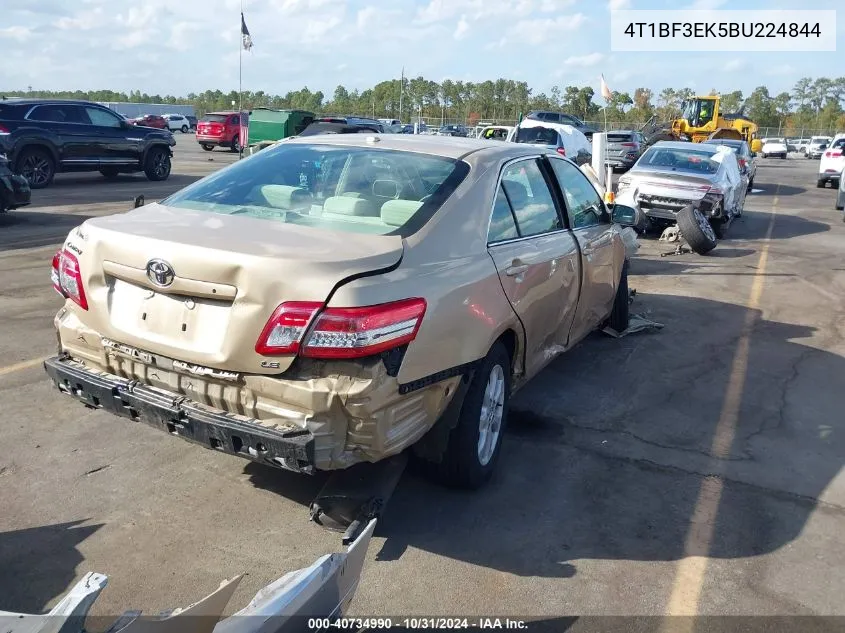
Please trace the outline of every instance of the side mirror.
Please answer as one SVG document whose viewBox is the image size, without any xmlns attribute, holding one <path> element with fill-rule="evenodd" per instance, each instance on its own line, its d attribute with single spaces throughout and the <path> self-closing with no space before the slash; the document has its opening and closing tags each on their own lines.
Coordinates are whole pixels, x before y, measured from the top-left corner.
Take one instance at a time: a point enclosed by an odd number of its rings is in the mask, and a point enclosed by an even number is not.
<svg viewBox="0 0 845 633">
<path fill-rule="evenodd" d="M 612 209 L 611 214 L 611 218 L 613 222 L 624 226 L 633 226 L 636 224 L 637 216 L 637 211 L 633 208 L 625 205 L 615 204 Z"/>
</svg>

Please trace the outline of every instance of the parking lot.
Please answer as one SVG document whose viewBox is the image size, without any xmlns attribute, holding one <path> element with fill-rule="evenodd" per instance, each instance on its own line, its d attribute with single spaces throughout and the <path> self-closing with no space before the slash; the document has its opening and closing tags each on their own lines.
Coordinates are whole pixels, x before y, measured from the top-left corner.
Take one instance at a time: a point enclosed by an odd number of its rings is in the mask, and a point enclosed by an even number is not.
<svg viewBox="0 0 845 633">
<path fill-rule="evenodd" d="M 516 396 L 498 470 L 489 486 L 473 494 L 445 490 L 407 471 L 376 531 L 352 612 L 361 615 L 508 615 L 512 616 L 712 614 L 729 615 L 845 615 L 845 406 L 845 263 L 842 258 L 845 228 L 831 189 L 816 189 L 817 161 L 763 159 L 743 215 L 709 256 L 668 255 L 672 245 L 645 238 L 632 264 L 633 312 L 665 325 L 662 330 L 615 339 L 597 333 L 554 363 Z M 138 175 L 108 182 L 97 174 L 59 175 L 51 188 L 33 192 L 33 205 L 0 217 L 0 509 L 0 608 L 34 613 L 48 608 L 87 571 L 106 572 L 111 580 L 92 612 L 111 615 L 132 608 L 151 612 L 191 603 L 216 588 L 222 579 L 247 572 L 228 610 L 240 609 L 265 584 L 340 547 L 340 537 L 309 522 L 307 508 L 324 480 L 294 475 L 207 450 L 151 429 L 87 409 L 52 390 L 40 362 L 56 350 L 52 319 L 61 302 L 50 286 L 50 259 L 68 231 L 87 217 L 129 210 L 137 194 L 154 201 L 237 159 L 236 153 L 201 151 L 192 135 L 177 135 L 172 177 L 155 184 Z"/>
</svg>

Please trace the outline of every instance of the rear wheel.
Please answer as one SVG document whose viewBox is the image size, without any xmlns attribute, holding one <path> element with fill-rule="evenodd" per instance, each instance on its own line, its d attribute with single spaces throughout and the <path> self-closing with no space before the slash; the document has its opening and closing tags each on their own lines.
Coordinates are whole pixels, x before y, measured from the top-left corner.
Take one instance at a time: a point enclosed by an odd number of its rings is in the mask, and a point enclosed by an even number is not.
<svg viewBox="0 0 845 633">
<path fill-rule="evenodd" d="M 687 207 L 678 212 L 677 219 L 677 223 L 681 234 L 695 253 L 703 255 L 709 252 L 715 248 L 717 244 L 717 238 L 713 228 L 708 221 L 698 209 L 691 207 Z"/>
<path fill-rule="evenodd" d="M 821 179 L 820 179 L 818 180 L 817 181 L 817 188 L 825 188 L 826 184 L 826 181 Z"/>
<path fill-rule="evenodd" d="M 148 153 L 146 158 L 144 171 L 148 179 L 152 181 L 161 181 L 165 180 L 169 177 L 171 169 L 171 163 L 169 151 L 162 147 L 153 147 Z"/>
<path fill-rule="evenodd" d="M 15 171 L 26 179 L 32 189 L 38 189 L 48 187 L 52 182 L 55 175 L 55 164 L 52 157 L 48 151 L 42 148 L 29 148 L 22 151 L 16 162 L 16 167 Z"/>
<path fill-rule="evenodd" d="M 213 145 L 209 144 L 201 144 L 202 149 L 206 151 L 212 151 L 213 149 Z"/>
<path fill-rule="evenodd" d="M 511 382 L 511 359 L 507 350 L 501 342 L 497 342 L 479 364 L 465 395 L 456 426 L 450 432 L 447 446 L 440 462 L 431 465 L 436 478 L 444 484 L 455 487 L 473 489 L 478 488 L 490 479 L 498 459 L 504 430 L 506 426 Z"/>
<path fill-rule="evenodd" d="M 237 135 L 232 139 L 231 146 L 231 150 L 234 152 L 239 152 L 240 150 L 240 145 L 238 136 Z"/>
<path fill-rule="evenodd" d="M 100 170 L 100 173 L 107 179 L 112 180 L 117 178 L 119 174 L 119 169 L 112 167 L 108 167 Z"/>
</svg>

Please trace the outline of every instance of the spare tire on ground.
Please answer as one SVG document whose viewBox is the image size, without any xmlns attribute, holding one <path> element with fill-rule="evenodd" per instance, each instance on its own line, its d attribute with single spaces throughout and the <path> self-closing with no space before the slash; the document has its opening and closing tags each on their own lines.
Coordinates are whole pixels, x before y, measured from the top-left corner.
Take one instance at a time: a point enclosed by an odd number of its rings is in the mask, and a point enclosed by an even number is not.
<svg viewBox="0 0 845 633">
<path fill-rule="evenodd" d="M 717 244 L 717 238 L 713 229 L 709 222 L 699 210 L 691 205 L 680 210 L 677 215 L 677 225 L 682 236 L 689 245 L 692 250 L 698 254 L 703 255 L 709 252 L 715 248 Z"/>
</svg>

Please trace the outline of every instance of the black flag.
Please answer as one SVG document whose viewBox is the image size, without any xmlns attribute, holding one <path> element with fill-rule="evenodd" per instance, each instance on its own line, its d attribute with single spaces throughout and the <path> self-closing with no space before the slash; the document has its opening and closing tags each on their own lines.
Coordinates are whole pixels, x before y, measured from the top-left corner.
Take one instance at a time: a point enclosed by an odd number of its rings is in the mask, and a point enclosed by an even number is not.
<svg viewBox="0 0 845 633">
<path fill-rule="evenodd" d="M 243 13 L 241 13 L 241 29 L 243 48 L 248 51 L 253 47 L 253 44 L 251 36 L 245 22 Z"/>
</svg>

